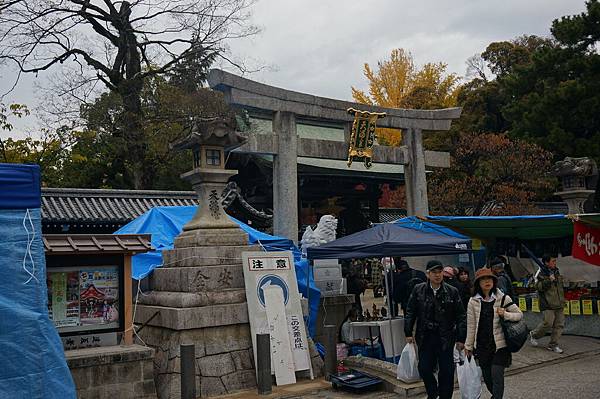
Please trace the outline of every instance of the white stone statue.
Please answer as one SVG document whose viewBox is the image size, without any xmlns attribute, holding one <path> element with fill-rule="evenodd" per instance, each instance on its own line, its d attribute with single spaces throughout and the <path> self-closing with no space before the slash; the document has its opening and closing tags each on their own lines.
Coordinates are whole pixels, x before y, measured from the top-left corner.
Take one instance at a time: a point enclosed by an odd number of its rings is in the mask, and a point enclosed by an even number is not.
<svg viewBox="0 0 600 399">
<path fill-rule="evenodd" d="M 306 229 L 301 240 L 301 247 L 303 256 L 306 256 L 306 252 L 307 248 L 321 245 L 327 243 L 336 239 L 336 232 L 338 220 L 332 215 L 323 215 L 314 230 L 309 225 Z"/>
</svg>

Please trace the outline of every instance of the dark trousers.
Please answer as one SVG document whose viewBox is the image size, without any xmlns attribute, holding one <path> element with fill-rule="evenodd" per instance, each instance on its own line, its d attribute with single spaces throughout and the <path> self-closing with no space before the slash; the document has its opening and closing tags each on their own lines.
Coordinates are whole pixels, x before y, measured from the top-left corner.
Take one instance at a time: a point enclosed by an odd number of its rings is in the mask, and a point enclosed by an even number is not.
<svg viewBox="0 0 600 399">
<path fill-rule="evenodd" d="M 454 387 L 454 375 L 455 367 L 453 359 L 453 352 L 454 346 L 451 342 L 447 348 L 442 348 L 442 344 L 438 332 L 426 334 L 423 341 L 419 347 L 419 356 L 418 370 L 420 375 L 424 382 L 427 393 L 429 399 L 434 399 L 439 397 L 441 399 L 451 399 Z M 439 384 L 434 375 L 436 368 L 436 364 L 439 368 L 438 374 Z"/>
<path fill-rule="evenodd" d="M 505 367 L 501 365 L 494 365 L 490 364 L 488 365 L 481 365 L 480 364 L 484 381 L 488 390 L 492 395 L 492 399 L 502 399 L 504 391 L 504 375 Z"/>
</svg>

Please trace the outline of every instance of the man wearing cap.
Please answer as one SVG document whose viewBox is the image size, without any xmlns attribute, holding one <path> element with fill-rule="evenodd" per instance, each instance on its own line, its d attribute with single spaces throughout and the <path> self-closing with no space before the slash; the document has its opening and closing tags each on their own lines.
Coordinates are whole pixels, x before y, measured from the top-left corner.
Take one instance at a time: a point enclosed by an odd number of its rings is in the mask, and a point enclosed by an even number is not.
<svg viewBox="0 0 600 399">
<path fill-rule="evenodd" d="M 501 290 L 505 294 L 512 298 L 515 298 L 514 292 L 511 279 L 505 271 L 506 264 L 502 258 L 496 258 L 490 262 L 490 267 L 492 271 L 497 278 L 497 288 Z"/>
<path fill-rule="evenodd" d="M 443 266 L 437 259 L 427 262 L 426 270 L 427 282 L 416 285 L 411 293 L 407 306 L 404 329 L 407 343 L 412 344 L 416 343 L 419 347 L 418 356 L 419 356 L 418 369 L 427 391 L 428 398 L 451 399 L 454 386 L 454 369 L 453 352 L 455 344 L 458 350 L 463 350 L 466 336 L 466 314 L 458 290 L 443 281 Z M 433 374 L 437 364 L 439 367 L 438 382 Z M 413 330 L 416 323 L 416 332 L 413 339 Z"/>
</svg>

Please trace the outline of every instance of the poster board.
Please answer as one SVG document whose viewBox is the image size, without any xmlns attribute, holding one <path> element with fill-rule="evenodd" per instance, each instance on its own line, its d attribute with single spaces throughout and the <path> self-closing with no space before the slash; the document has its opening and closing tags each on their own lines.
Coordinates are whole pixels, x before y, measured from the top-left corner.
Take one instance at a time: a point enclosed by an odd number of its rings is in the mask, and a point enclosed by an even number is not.
<svg viewBox="0 0 600 399">
<path fill-rule="evenodd" d="M 250 326 L 255 362 L 257 358 L 256 353 L 256 334 L 271 334 L 272 352 L 274 347 L 274 326 L 269 324 L 265 304 L 265 288 L 275 285 L 282 289 L 283 299 L 288 333 L 295 371 L 310 370 L 312 374 L 305 323 L 303 318 L 292 253 L 288 251 L 280 252 L 242 252 L 243 267 Z M 272 353 L 272 372 L 276 371 Z"/>
</svg>

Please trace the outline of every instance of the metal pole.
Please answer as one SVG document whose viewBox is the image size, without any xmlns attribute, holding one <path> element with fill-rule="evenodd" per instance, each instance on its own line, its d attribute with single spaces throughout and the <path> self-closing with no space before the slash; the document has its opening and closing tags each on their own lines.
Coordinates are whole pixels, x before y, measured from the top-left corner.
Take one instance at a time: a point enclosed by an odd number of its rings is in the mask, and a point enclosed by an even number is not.
<svg viewBox="0 0 600 399">
<path fill-rule="evenodd" d="M 330 380 L 330 375 L 335 375 L 337 370 L 337 364 L 336 333 L 336 325 L 325 325 L 323 328 L 326 340 L 325 355 L 325 376 L 327 380 Z"/>
<path fill-rule="evenodd" d="M 256 361 L 257 369 L 257 387 L 259 395 L 266 395 L 271 394 L 272 390 L 271 361 L 270 336 L 269 334 L 256 334 L 256 346 L 257 344 L 256 353 L 257 357 Z"/>
<path fill-rule="evenodd" d="M 391 308 L 389 313 L 388 311 L 388 317 L 390 332 L 392 351 L 392 356 L 394 364 L 396 364 L 395 348 L 394 337 L 394 332 L 392 326 L 392 315 Z M 390 294 L 388 289 L 388 302 L 391 303 L 390 300 Z M 386 272 L 386 288 L 387 286 L 387 270 Z M 385 347 L 384 349 L 384 355 L 387 359 L 387 356 L 385 356 Z M 393 283 L 393 278 L 392 280 L 392 285 Z M 381 332 L 380 330 L 380 334 L 381 336 Z"/>
<path fill-rule="evenodd" d="M 474 275 L 476 271 L 476 268 L 474 260 L 474 254 L 472 251 L 470 254 L 470 258 L 473 271 Z"/>
<path fill-rule="evenodd" d="M 195 369 L 195 344 L 180 344 L 180 358 L 181 380 L 181 399 L 196 399 Z"/>
</svg>

